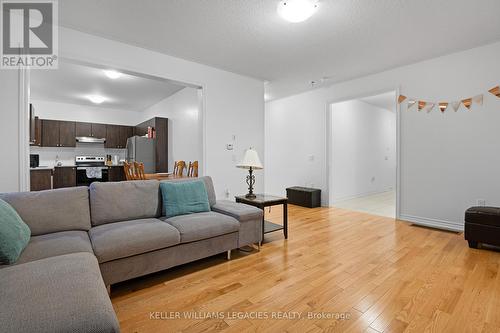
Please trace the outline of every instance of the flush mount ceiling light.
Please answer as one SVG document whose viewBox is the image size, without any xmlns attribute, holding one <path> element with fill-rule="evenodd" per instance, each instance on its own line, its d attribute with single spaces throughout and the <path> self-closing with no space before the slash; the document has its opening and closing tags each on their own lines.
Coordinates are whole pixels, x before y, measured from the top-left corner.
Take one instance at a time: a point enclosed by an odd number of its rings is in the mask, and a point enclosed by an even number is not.
<svg viewBox="0 0 500 333">
<path fill-rule="evenodd" d="M 106 99 L 106 98 L 100 95 L 88 95 L 87 97 L 92 103 L 99 104 L 103 103 Z"/>
<path fill-rule="evenodd" d="M 122 73 L 119 72 L 115 70 L 103 70 L 103 71 L 108 78 L 113 79 L 117 79 L 122 76 Z"/>
<path fill-rule="evenodd" d="M 316 11 L 318 7 L 318 0 L 283 0 L 278 3 L 277 11 L 280 16 L 284 19 L 290 22 L 295 23 L 301 22 L 306 20 L 312 16 Z"/>
</svg>

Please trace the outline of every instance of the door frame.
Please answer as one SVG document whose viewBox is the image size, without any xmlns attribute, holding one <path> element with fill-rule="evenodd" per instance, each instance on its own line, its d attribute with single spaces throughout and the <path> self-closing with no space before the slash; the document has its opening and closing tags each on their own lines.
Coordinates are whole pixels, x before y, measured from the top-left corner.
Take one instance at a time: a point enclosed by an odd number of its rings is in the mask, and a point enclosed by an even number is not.
<svg viewBox="0 0 500 333">
<path fill-rule="evenodd" d="M 333 181 L 332 169 L 333 163 L 333 130 L 332 117 L 333 105 L 339 103 L 387 93 L 390 92 L 395 92 L 396 118 L 396 173 L 395 178 L 396 188 L 396 208 L 395 215 L 396 219 L 400 219 L 401 205 L 401 110 L 400 105 L 398 102 L 398 97 L 400 93 L 400 87 L 381 89 L 361 93 L 345 97 L 327 100 L 325 107 L 325 119 L 326 143 L 325 148 L 326 164 L 325 168 L 326 176 L 326 183 L 328 203 L 329 207 L 333 206 L 333 199 L 332 195 Z"/>
<path fill-rule="evenodd" d="M 204 177 L 206 170 L 206 85 L 198 82 L 189 82 L 179 81 L 156 75 L 152 75 L 132 70 L 121 68 L 118 66 L 101 64 L 74 58 L 60 56 L 58 61 L 102 69 L 107 69 L 112 68 L 122 73 L 134 76 L 166 82 L 174 83 L 188 87 L 198 89 L 199 119 L 198 117 L 199 125 L 202 131 L 200 138 L 201 156 L 199 163 L 199 175 Z M 20 183 L 19 185 L 20 191 L 30 191 L 30 186 L 29 181 L 30 177 L 29 156 L 30 152 L 28 123 L 30 92 L 30 79 L 29 70 L 25 69 L 19 69 L 19 130 L 19 136 L 20 140 L 19 149 L 19 161 Z"/>
</svg>

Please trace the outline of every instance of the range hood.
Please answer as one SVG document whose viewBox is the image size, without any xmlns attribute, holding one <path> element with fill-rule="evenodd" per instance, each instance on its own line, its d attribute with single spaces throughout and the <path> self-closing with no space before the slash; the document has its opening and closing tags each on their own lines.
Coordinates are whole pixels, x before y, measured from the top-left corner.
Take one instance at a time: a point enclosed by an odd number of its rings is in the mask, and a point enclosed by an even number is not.
<svg viewBox="0 0 500 333">
<path fill-rule="evenodd" d="M 106 139 L 104 138 L 86 137 L 76 137 L 76 141 L 80 143 L 98 144 L 102 144 L 106 142 Z"/>
</svg>

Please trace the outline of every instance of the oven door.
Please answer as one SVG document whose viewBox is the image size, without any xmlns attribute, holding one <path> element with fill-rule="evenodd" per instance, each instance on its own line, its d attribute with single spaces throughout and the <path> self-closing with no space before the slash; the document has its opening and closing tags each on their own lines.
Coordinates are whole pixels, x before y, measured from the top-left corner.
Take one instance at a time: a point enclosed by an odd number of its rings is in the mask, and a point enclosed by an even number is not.
<svg viewBox="0 0 500 333">
<path fill-rule="evenodd" d="M 87 167 L 77 167 L 76 176 L 77 186 L 88 186 L 93 182 L 107 182 L 109 179 L 108 172 L 108 168 L 106 167 L 99 167 L 101 170 L 101 177 L 93 177 L 89 178 L 87 175 Z"/>
</svg>

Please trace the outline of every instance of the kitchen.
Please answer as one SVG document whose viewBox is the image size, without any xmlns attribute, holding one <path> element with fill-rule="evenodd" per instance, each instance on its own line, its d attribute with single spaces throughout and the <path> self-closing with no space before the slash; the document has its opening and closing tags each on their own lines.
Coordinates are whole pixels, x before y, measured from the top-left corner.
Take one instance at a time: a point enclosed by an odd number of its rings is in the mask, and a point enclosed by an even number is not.
<svg viewBox="0 0 500 333">
<path fill-rule="evenodd" d="M 191 142 L 196 146 L 188 147 L 185 156 L 198 160 L 201 144 L 199 135 L 197 140 L 189 140 L 188 135 L 199 130 L 199 117 L 191 117 L 192 133 L 176 133 L 173 124 L 178 123 L 180 127 L 186 127 L 182 119 L 176 119 L 174 106 L 179 103 L 166 103 L 172 100 L 179 99 L 178 95 L 189 96 L 189 104 L 196 107 L 198 113 L 200 89 L 183 85 L 168 80 L 132 75 L 86 65 L 62 62 L 58 70 L 42 71 L 33 71 L 31 76 L 30 111 L 30 187 L 32 191 L 75 186 L 86 186 L 95 181 L 125 181 L 123 161 L 136 161 L 144 163 L 146 173 L 167 173 L 173 169 L 174 157 L 171 152 L 179 151 L 179 145 L 185 146 L 185 142 Z M 193 107 L 187 110 L 185 102 L 181 113 L 193 114 Z"/>
</svg>

